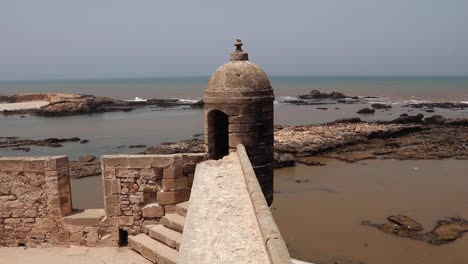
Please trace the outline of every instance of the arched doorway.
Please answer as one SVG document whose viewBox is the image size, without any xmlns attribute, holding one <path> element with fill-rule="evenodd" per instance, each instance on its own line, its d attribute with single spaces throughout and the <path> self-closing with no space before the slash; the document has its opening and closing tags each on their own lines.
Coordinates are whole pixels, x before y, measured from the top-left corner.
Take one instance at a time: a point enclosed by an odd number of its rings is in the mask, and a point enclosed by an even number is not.
<svg viewBox="0 0 468 264">
<path fill-rule="evenodd" d="M 228 120 L 228 116 L 224 112 L 217 110 L 213 110 L 208 113 L 207 117 L 208 121 L 208 142 L 207 140 L 208 148 L 208 155 L 210 159 L 220 159 L 229 154 L 229 144 L 228 127 L 229 125 Z"/>
</svg>

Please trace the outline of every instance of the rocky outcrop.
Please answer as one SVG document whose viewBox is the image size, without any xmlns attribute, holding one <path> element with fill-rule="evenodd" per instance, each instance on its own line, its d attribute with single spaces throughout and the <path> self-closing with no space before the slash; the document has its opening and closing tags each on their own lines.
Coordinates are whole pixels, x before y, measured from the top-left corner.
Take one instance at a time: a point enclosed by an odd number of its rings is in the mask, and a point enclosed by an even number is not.
<svg viewBox="0 0 468 264">
<path fill-rule="evenodd" d="M 26 139 L 22 139 L 15 137 L 0 137 L 0 148 L 6 148 L 10 147 L 17 148 L 21 146 L 35 146 L 58 147 L 62 147 L 61 143 L 72 142 L 79 142 L 81 139 L 77 137 L 67 138 L 50 138 L 39 140 Z"/>
<path fill-rule="evenodd" d="M 76 115 L 120 111 L 130 111 L 140 107 L 151 106 L 159 108 L 165 108 L 186 106 L 194 108 L 199 108 L 203 106 L 203 102 L 199 101 L 195 102 L 176 99 L 151 99 L 144 101 L 125 101 L 104 97 L 98 97 L 91 95 L 52 93 L 46 93 L 42 94 L 20 94 L 9 96 L 4 96 L 0 97 L 0 103 L 15 103 L 41 101 L 50 103 L 37 109 L 6 110 L 1 113 L 5 115 L 20 114 L 26 114 L 50 116 Z"/>
<path fill-rule="evenodd" d="M 335 92 L 327 93 L 321 92 L 317 90 L 312 90 L 309 94 L 303 95 L 298 96 L 298 98 L 303 99 L 339 99 L 348 98 L 348 96 L 346 96 L 342 93 L 333 91 Z"/>
<path fill-rule="evenodd" d="M 449 102 L 432 102 L 428 103 L 421 103 L 405 105 L 404 107 L 421 108 L 426 108 L 431 109 L 435 108 L 450 109 L 463 109 L 468 108 L 468 104 L 467 103 Z"/>
<path fill-rule="evenodd" d="M 374 109 L 385 109 L 385 110 L 393 107 L 390 105 L 383 104 L 379 103 L 375 103 L 370 106 Z"/>
<path fill-rule="evenodd" d="M 99 97 L 84 95 L 82 95 L 76 98 L 53 98 L 58 100 L 56 101 L 52 100 L 50 104 L 34 111 L 35 114 L 40 115 L 56 116 L 61 115 L 86 114 L 96 113 L 100 112 L 119 111 L 129 111 L 133 109 L 132 107 L 126 105 L 121 101 L 105 97 Z"/>
<path fill-rule="evenodd" d="M 69 162 L 70 170 L 70 177 L 73 178 L 79 178 L 93 176 L 99 176 L 101 173 L 101 165 L 98 159 L 93 155 L 85 155 L 78 158 L 80 159 L 72 161 Z"/>
<path fill-rule="evenodd" d="M 403 124 L 418 123 L 422 123 L 423 121 L 424 115 L 422 114 L 420 114 L 413 116 L 406 114 L 402 114 L 397 118 L 391 121 L 391 123 L 398 124 Z"/>
<path fill-rule="evenodd" d="M 374 227 L 385 233 L 421 241 L 434 245 L 440 245 L 448 243 L 461 237 L 464 233 L 468 231 L 468 221 L 460 218 L 451 218 L 439 220 L 433 230 L 425 233 L 421 232 L 423 229 L 422 225 L 410 217 L 402 215 L 398 215 L 394 216 L 389 216 L 388 219 L 389 223 L 379 224 L 373 223 L 369 221 L 364 221 L 360 224 L 367 226 Z"/>
<path fill-rule="evenodd" d="M 373 114 L 375 113 L 375 109 L 371 109 L 366 107 L 362 109 L 361 109 L 358 111 L 356 112 L 359 114 Z"/>
</svg>

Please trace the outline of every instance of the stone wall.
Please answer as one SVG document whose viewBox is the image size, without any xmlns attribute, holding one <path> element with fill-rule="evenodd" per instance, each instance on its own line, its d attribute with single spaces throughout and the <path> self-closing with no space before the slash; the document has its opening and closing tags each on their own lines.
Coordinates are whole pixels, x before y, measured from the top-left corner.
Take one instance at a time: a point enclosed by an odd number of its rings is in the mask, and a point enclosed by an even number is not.
<svg viewBox="0 0 468 264">
<path fill-rule="evenodd" d="M 151 224 L 157 224 L 166 213 L 174 213 L 174 205 L 188 200 L 190 196 L 190 191 L 196 164 L 206 159 L 206 154 L 173 154 L 171 155 L 111 155 L 102 157 L 102 163 L 105 209 L 110 221 L 132 235 L 140 233 L 144 225 Z"/>
<path fill-rule="evenodd" d="M 237 145 L 237 154 L 243 171 L 243 175 L 246 183 L 246 187 L 249 193 L 250 197 L 260 229 L 265 246 L 270 259 L 270 263 L 274 264 L 285 263 L 292 263 L 292 260 L 290 256 L 285 242 L 282 237 L 268 206 L 254 171 L 249 161 L 249 158 L 243 145 Z"/>
<path fill-rule="evenodd" d="M 76 213 L 80 214 L 83 211 L 72 212 L 68 157 L 63 156 L 55 157 L 41 157 L 31 158 L 27 157 L 13 158 L 0 158 L 0 246 L 67 246 L 72 245 L 105 246 L 118 245 L 118 227 L 112 227 L 103 215 L 87 221 L 76 221 Z"/>
<path fill-rule="evenodd" d="M 105 209 L 72 210 L 68 157 L 64 156 L 52 157 L 38 157 L 0 158 L 0 246 L 68 246 L 72 245 L 91 246 L 118 246 L 120 239 L 120 229 L 132 234 L 140 233 L 144 224 L 157 223 L 165 213 L 173 213 L 175 209 L 174 205 L 188 200 L 196 163 L 205 160 L 205 154 L 175 154 L 173 155 L 126 155 L 106 156 L 102 157 Z"/>
</svg>

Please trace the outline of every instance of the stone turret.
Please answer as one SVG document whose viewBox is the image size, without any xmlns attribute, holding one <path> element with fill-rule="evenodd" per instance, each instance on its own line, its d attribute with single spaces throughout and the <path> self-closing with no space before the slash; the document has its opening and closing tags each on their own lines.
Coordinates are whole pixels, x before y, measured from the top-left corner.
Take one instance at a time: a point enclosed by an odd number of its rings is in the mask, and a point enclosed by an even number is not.
<svg viewBox="0 0 468 264">
<path fill-rule="evenodd" d="M 210 159 L 219 159 L 227 155 L 230 151 L 234 151 L 238 144 L 244 144 L 266 199 L 270 205 L 273 199 L 273 161 L 274 157 L 273 126 L 273 108 L 274 94 L 269 79 L 260 66 L 249 61 L 248 54 L 242 50 L 243 43 L 238 38 L 235 43 L 236 49 L 230 56 L 230 61 L 219 67 L 211 77 L 203 97 L 204 104 L 206 145 L 208 155 Z"/>
</svg>

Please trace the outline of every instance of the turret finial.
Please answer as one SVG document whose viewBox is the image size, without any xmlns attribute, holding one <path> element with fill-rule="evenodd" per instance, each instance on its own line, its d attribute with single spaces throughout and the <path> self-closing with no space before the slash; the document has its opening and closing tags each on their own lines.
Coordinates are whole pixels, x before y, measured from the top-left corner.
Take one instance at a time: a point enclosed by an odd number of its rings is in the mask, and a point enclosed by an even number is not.
<svg viewBox="0 0 468 264">
<path fill-rule="evenodd" d="M 236 46 L 236 51 L 243 51 L 242 48 L 243 44 L 240 38 L 237 38 L 235 43 L 234 46 Z"/>
<path fill-rule="evenodd" d="M 248 53 L 244 52 L 242 49 L 243 44 L 240 38 L 237 38 L 234 44 L 234 45 L 236 48 L 236 50 L 232 53 L 231 54 L 231 61 L 248 60 Z"/>
</svg>

